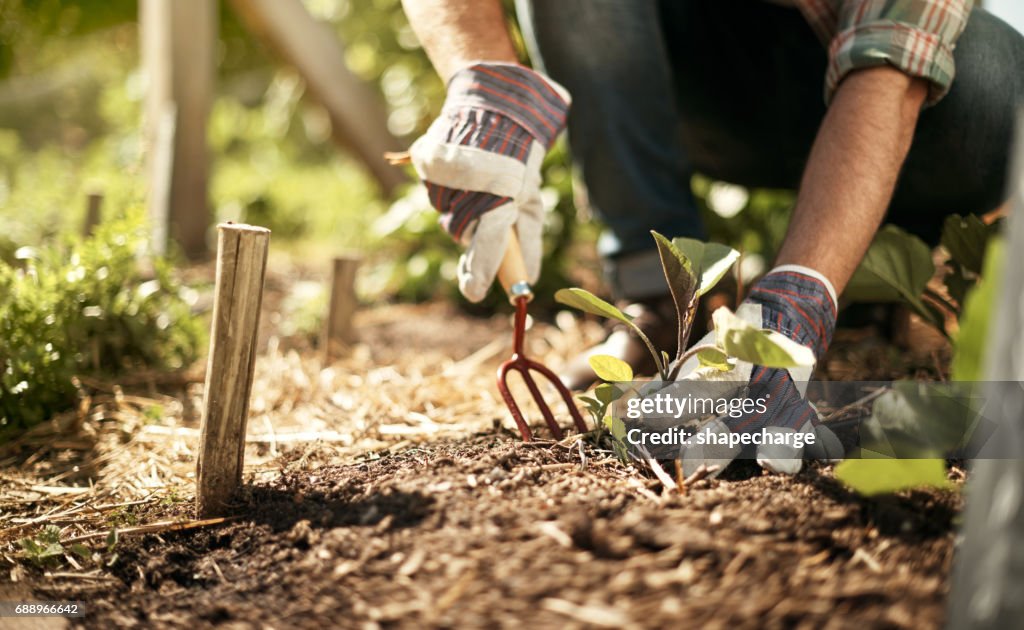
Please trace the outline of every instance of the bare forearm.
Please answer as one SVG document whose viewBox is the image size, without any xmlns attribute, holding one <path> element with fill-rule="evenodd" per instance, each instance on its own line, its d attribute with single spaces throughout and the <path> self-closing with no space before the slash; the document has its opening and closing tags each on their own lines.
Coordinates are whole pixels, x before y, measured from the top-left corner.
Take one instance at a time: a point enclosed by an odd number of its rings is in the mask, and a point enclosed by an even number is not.
<svg viewBox="0 0 1024 630">
<path fill-rule="evenodd" d="M 831 281 L 837 292 L 842 292 L 867 249 L 883 218 L 891 200 L 897 178 L 911 144 L 919 112 L 927 93 L 927 84 L 891 68 L 882 67 L 857 71 L 846 78 L 839 87 L 820 129 L 810 155 L 791 222 L 778 258 L 778 264 L 798 264 L 816 269 Z"/>
<path fill-rule="evenodd" d="M 490 61 L 517 62 L 517 57 L 508 32 L 503 9 L 499 0 L 403 0 L 403 7 L 412 27 L 442 79 L 446 81 L 458 70 L 473 61 L 483 60 Z"/>
</svg>

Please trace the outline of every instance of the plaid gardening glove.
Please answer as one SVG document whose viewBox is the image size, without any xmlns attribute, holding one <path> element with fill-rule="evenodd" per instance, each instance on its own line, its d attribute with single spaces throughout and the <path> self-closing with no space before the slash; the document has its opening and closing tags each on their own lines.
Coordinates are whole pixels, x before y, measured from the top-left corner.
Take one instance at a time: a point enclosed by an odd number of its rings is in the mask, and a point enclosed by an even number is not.
<svg viewBox="0 0 1024 630">
<path fill-rule="evenodd" d="M 775 472 L 794 474 L 801 470 L 803 457 L 835 462 L 843 456 L 843 447 L 831 430 L 820 424 L 820 418 L 814 406 L 803 397 L 814 366 L 787 369 L 767 368 L 740 361 L 732 371 L 724 373 L 713 368 L 697 368 L 695 363 L 682 367 L 683 381 L 732 381 L 737 383 L 736 394 L 747 386 L 747 399 L 766 399 L 766 411 L 736 418 L 729 416 L 715 418 L 701 428 L 716 433 L 760 433 L 764 427 L 770 433 L 802 433 L 814 435 L 814 441 L 801 448 L 793 446 L 795 440 L 790 439 L 786 445 L 757 445 L 756 459 L 761 466 Z M 793 265 L 775 268 L 758 282 L 736 313 L 751 324 L 775 331 L 811 349 L 819 360 L 824 354 L 833 334 L 836 320 L 836 300 L 834 290 L 828 280 L 812 269 Z M 681 454 L 685 474 L 690 474 L 702 464 L 717 465 L 723 470 L 741 452 L 742 446 L 693 446 L 684 447 Z M 714 343 L 713 331 L 699 343 Z"/>
<path fill-rule="evenodd" d="M 470 301 L 482 301 L 493 282 L 505 252 L 511 227 L 517 230 L 530 283 L 539 277 L 542 251 L 543 208 L 540 196 L 540 169 L 543 158 L 565 126 L 570 100 L 568 92 L 549 78 L 518 64 L 479 63 L 460 70 L 451 78 L 442 112 L 423 136 L 416 140 L 410 149 L 411 162 L 426 185 L 432 205 L 441 213 L 441 226 L 468 249 L 460 259 L 458 273 L 460 290 Z"/>
</svg>

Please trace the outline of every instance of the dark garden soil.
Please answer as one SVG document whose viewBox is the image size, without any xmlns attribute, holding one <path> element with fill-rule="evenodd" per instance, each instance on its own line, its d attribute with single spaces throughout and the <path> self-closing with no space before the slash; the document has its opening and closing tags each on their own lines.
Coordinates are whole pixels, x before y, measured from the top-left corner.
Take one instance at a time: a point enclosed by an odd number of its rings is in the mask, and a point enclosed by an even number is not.
<svg viewBox="0 0 1024 630">
<path fill-rule="evenodd" d="M 583 440 L 524 444 L 512 433 L 493 385 L 493 369 L 509 348 L 493 343 L 508 336 L 508 319 L 472 320 L 443 305 L 385 307 L 363 315 L 364 345 L 326 369 L 309 349 L 290 354 L 273 348 L 258 360 L 250 432 L 245 485 L 229 523 L 184 531 L 123 535 L 112 552 L 93 539 L 103 563 L 67 560 L 42 569 L 24 560 L 15 541 L 42 528 L 47 514 L 79 504 L 57 523 L 64 537 L 127 525 L 190 520 L 198 422 L 194 401 L 158 423 L 124 421 L 133 399 L 114 395 L 97 398 L 83 421 L 105 448 L 102 466 L 70 470 L 69 449 L 51 437 L 21 448 L 0 467 L 7 490 L 0 489 L 0 599 L 79 600 L 88 608 L 86 618 L 37 620 L 26 628 L 248 628 L 509 627 L 934 628 L 942 625 L 961 496 L 958 491 L 919 491 L 873 500 L 851 493 L 833 479 L 832 466 L 810 465 L 795 478 L 765 474 L 752 462 L 737 462 L 718 479 L 697 481 L 681 492 L 668 490 L 644 467 L 625 466 Z M 910 354 L 871 337 L 843 331 L 820 374 L 831 379 L 937 376 L 948 362 L 948 348 Z M 568 319 L 531 330 L 531 353 L 553 365 L 594 340 L 594 333 Z M 312 441 L 274 442 L 303 431 L 315 433 Z M 194 382 L 184 402 L 197 398 Z"/>
<path fill-rule="evenodd" d="M 794 478 L 762 474 L 753 464 L 734 466 L 722 480 L 699 480 L 683 494 L 663 493 L 659 483 L 579 448 L 547 443 L 529 446 L 501 433 L 433 444 L 347 466 L 318 466 L 311 451 L 293 451 L 282 461 L 283 475 L 273 483 L 247 486 L 234 523 L 206 530 L 154 535 L 122 541 L 109 584 L 65 583 L 58 589 L 35 582 L 37 597 L 86 601 L 91 613 L 84 627 L 251 628 L 406 627 L 936 627 L 941 625 L 960 495 L 952 492 L 918 492 L 872 501 L 850 494 L 833 479 L 829 467 L 812 466 Z M 174 508 L 139 516 L 156 521 Z"/>
</svg>

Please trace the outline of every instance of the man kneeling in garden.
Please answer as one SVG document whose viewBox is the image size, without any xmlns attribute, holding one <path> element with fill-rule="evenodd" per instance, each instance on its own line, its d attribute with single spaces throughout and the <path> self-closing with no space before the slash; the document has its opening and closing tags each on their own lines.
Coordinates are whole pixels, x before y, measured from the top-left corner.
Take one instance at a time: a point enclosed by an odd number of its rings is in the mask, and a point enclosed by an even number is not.
<svg viewBox="0 0 1024 630">
<path fill-rule="evenodd" d="M 811 349 L 819 359 L 828 347 L 836 323 L 837 301 L 884 219 L 935 244 L 946 214 L 992 211 L 1002 203 L 1015 108 L 1024 98 L 1024 37 L 968 0 L 565 0 L 518 3 L 520 23 L 538 71 L 519 65 L 499 0 L 403 0 L 410 21 L 449 90 L 442 113 L 410 152 L 445 228 L 468 248 L 459 265 L 460 290 L 471 300 L 481 300 L 494 280 L 511 228 L 517 231 L 529 272 L 535 280 L 540 269 L 543 210 L 539 194 L 541 161 L 567 123 L 570 146 L 591 207 L 608 228 L 598 244 L 614 292 L 657 346 L 668 348 L 675 342 L 675 318 L 650 233 L 701 238 L 703 231 L 689 185 L 692 172 L 748 186 L 798 189 L 797 202 L 774 268 L 751 289 L 739 313 Z M 767 427 L 817 432 L 819 445 L 833 442 L 787 370 L 750 366 L 749 381 L 776 394 L 765 413 L 716 420 L 716 431 L 752 432 Z M 616 329 L 595 352 L 620 357 L 642 374 L 653 367 L 638 338 Z M 583 360 L 563 377 L 571 387 L 586 387 L 596 378 Z M 810 456 L 830 457 L 829 448 L 817 448 Z"/>
</svg>

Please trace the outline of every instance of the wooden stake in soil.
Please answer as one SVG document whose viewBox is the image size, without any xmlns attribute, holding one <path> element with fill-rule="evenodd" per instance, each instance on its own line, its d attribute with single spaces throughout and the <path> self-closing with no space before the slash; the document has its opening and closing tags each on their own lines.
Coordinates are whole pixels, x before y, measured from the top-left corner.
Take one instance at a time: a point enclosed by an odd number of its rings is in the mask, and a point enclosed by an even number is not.
<svg viewBox="0 0 1024 630">
<path fill-rule="evenodd" d="M 88 194 L 87 199 L 86 213 L 82 228 L 82 236 L 87 237 L 92 235 L 97 225 L 101 222 L 102 214 L 103 194 L 98 192 L 93 192 Z"/>
<path fill-rule="evenodd" d="M 201 519 L 223 515 L 232 496 L 240 484 L 243 465 L 246 426 L 254 369 L 257 330 L 259 319 L 270 233 L 266 228 L 231 223 L 218 225 L 218 242 L 215 297 L 202 417 L 200 450 L 197 468 L 197 511 Z"/>
<path fill-rule="evenodd" d="M 360 258 L 355 256 L 346 256 L 334 258 L 329 308 L 325 321 L 323 346 L 325 355 L 325 362 L 329 363 L 338 355 L 342 346 L 352 343 L 355 339 L 352 322 L 357 305 L 355 289 L 355 280 Z"/>
</svg>

